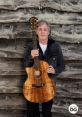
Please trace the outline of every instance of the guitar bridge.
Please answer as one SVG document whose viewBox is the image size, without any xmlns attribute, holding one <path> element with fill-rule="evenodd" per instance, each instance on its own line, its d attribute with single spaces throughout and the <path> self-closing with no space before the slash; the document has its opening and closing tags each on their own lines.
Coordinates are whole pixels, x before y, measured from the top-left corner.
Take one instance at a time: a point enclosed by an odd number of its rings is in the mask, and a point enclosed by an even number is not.
<svg viewBox="0 0 82 117">
<path fill-rule="evenodd" d="M 42 83 L 40 84 L 32 84 L 32 88 L 33 87 L 39 88 L 44 86 L 44 84 Z"/>
</svg>

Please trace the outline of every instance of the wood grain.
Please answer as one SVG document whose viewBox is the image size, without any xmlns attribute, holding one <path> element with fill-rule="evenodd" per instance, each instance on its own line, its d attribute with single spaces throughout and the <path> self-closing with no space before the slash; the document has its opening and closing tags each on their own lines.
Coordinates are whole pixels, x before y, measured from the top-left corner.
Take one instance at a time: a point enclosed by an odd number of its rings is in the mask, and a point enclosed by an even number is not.
<svg viewBox="0 0 82 117">
<path fill-rule="evenodd" d="M 65 66 L 65 70 L 58 76 L 56 81 L 57 87 L 57 92 L 52 109 L 52 111 L 53 117 L 81 117 L 82 115 L 82 0 L 37 0 L 17 0 L 10 0 L 4 1 L 6 0 L 0 0 L 0 117 L 11 117 L 21 117 L 26 116 L 26 101 L 24 97 L 23 98 L 22 88 L 25 81 L 27 77 L 23 66 L 23 59 L 27 44 L 30 41 L 32 41 L 32 32 L 30 28 L 29 22 L 29 18 L 33 16 L 35 16 L 40 20 L 42 19 L 48 21 L 50 24 L 52 37 L 59 42 L 64 56 Z M 75 115 L 73 115 L 68 112 L 68 108 L 71 103 L 76 103 L 79 107 L 79 112 Z"/>
</svg>

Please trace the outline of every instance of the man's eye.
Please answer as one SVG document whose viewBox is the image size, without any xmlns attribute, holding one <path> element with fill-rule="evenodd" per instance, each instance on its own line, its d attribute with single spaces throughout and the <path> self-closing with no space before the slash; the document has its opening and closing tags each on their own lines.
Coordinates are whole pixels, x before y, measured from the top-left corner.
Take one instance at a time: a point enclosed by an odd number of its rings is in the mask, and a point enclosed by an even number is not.
<svg viewBox="0 0 82 117">
<path fill-rule="evenodd" d="M 47 29 L 44 29 L 44 31 L 47 31 Z"/>
<path fill-rule="evenodd" d="M 42 29 L 39 29 L 40 32 Z"/>
</svg>

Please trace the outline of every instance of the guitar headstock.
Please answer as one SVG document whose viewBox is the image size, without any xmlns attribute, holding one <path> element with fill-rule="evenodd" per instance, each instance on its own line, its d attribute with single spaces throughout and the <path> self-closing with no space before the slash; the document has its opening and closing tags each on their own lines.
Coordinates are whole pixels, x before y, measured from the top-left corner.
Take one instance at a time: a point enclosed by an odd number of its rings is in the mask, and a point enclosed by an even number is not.
<svg viewBox="0 0 82 117">
<path fill-rule="evenodd" d="M 36 17 L 31 17 L 29 20 L 31 28 L 31 29 L 35 31 L 37 27 L 38 22 L 38 18 Z"/>
</svg>

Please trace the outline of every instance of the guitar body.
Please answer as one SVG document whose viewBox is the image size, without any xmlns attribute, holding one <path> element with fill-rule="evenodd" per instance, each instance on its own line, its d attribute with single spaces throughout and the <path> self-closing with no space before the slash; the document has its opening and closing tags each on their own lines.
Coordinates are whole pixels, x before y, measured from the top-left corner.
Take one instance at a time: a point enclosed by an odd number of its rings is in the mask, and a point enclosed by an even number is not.
<svg viewBox="0 0 82 117">
<path fill-rule="evenodd" d="M 27 68 L 28 77 L 24 84 L 23 91 L 25 97 L 28 101 L 37 103 L 40 102 L 46 102 L 54 98 L 54 97 L 56 93 L 56 86 L 54 82 L 48 75 L 47 70 L 48 66 L 49 66 L 47 62 L 43 61 L 39 61 L 40 67 L 39 66 L 40 74 L 39 78 L 36 78 L 34 74 L 36 70 L 34 67 L 31 67 Z M 42 84 L 42 86 L 39 86 L 39 84 Z"/>
</svg>

